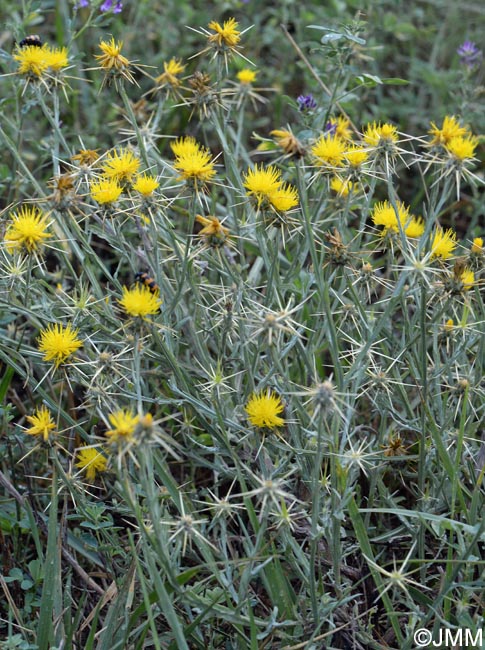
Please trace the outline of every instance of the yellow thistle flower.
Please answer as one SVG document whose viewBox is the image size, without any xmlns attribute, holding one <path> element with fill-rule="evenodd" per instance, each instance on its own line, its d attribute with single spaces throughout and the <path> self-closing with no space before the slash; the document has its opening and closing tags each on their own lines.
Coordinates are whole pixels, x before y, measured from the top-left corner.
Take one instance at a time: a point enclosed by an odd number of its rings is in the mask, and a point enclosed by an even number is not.
<svg viewBox="0 0 485 650">
<path fill-rule="evenodd" d="M 446 145 L 446 149 L 452 157 L 461 163 L 468 159 L 473 159 L 478 141 L 475 137 L 468 135 L 467 137 L 459 136 L 452 138 Z"/>
<path fill-rule="evenodd" d="M 45 329 L 41 331 L 38 339 L 38 347 L 39 351 L 44 353 L 43 359 L 46 361 L 53 361 L 57 369 L 60 364 L 64 362 L 82 346 L 82 341 L 77 337 L 79 330 L 73 329 L 70 323 L 65 327 L 59 324 L 50 325 Z"/>
<path fill-rule="evenodd" d="M 35 411 L 33 415 L 29 416 L 26 416 L 26 419 L 32 426 L 25 431 L 26 434 L 36 436 L 42 436 L 43 441 L 47 442 L 51 433 L 56 429 L 56 425 L 49 410 L 44 405 Z"/>
<path fill-rule="evenodd" d="M 272 207 L 279 212 L 285 212 L 298 205 L 299 201 L 299 198 L 297 189 L 286 183 L 280 186 L 279 188 L 272 191 L 267 195 L 268 200 Z"/>
<path fill-rule="evenodd" d="M 350 168 L 354 169 L 358 169 L 362 164 L 368 160 L 368 152 L 361 147 L 354 145 L 347 149 L 344 153 L 344 159 L 346 163 Z"/>
<path fill-rule="evenodd" d="M 143 196 L 146 197 L 152 195 L 155 190 L 159 187 L 159 183 L 155 177 L 147 174 L 137 176 L 135 183 L 133 183 L 132 188 Z"/>
<path fill-rule="evenodd" d="M 442 227 L 438 225 L 433 235 L 431 243 L 431 258 L 449 259 L 457 245 L 456 238 L 456 233 L 450 228 L 444 231 Z"/>
<path fill-rule="evenodd" d="M 421 217 L 412 217 L 410 221 L 405 226 L 404 231 L 406 236 L 410 238 L 417 238 L 421 237 L 424 232 L 425 228 L 424 221 Z"/>
<path fill-rule="evenodd" d="M 484 242 L 483 238 L 479 237 L 477 237 L 473 239 L 473 240 L 471 248 L 471 253 L 476 255 L 480 255 L 484 253 Z"/>
<path fill-rule="evenodd" d="M 432 128 L 427 132 L 433 137 L 429 145 L 440 145 L 447 146 L 454 138 L 466 136 L 468 132 L 467 128 L 461 126 L 454 116 L 445 116 L 441 128 L 438 128 L 434 122 L 430 123 Z"/>
<path fill-rule="evenodd" d="M 223 226 L 219 219 L 214 216 L 205 217 L 201 215 L 196 215 L 196 221 L 204 227 L 199 231 L 198 236 L 205 237 L 210 245 L 215 246 L 220 246 L 225 242 L 229 234 L 229 228 Z"/>
<path fill-rule="evenodd" d="M 103 41 L 98 45 L 103 54 L 95 55 L 95 59 L 99 61 L 100 68 L 104 70 L 109 75 L 115 77 L 123 77 L 132 84 L 135 80 L 131 72 L 130 67 L 131 63 L 125 56 L 121 54 L 123 43 L 122 41 L 115 42 L 113 36 L 109 42 Z"/>
<path fill-rule="evenodd" d="M 108 415 L 108 418 L 112 428 L 106 431 L 106 437 L 115 442 L 120 442 L 123 440 L 130 440 L 134 434 L 139 421 L 139 417 L 133 414 L 133 411 L 126 409 L 120 409 Z"/>
<path fill-rule="evenodd" d="M 164 72 L 154 80 L 159 87 L 168 86 L 175 88 L 180 87 L 181 81 L 178 77 L 185 70 L 186 66 L 182 64 L 180 60 L 172 57 L 169 62 L 163 62 Z"/>
<path fill-rule="evenodd" d="M 78 162 L 80 166 L 90 166 L 96 162 L 99 159 L 98 150 L 86 149 L 82 149 L 76 154 L 71 157 L 71 161 Z"/>
<path fill-rule="evenodd" d="M 34 46 L 28 46 L 20 48 L 13 54 L 13 59 L 18 62 L 17 74 L 35 77 L 41 77 L 46 72 L 49 67 L 47 53 L 47 46 L 43 45 L 42 47 Z"/>
<path fill-rule="evenodd" d="M 445 323 L 443 327 L 445 331 L 449 333 L 453 330 L 454 326 L 454 322 L 453 319 L 449 318 Z"/>
<path fill-rule="evenodd" d="M 305 151 L 304 147 L 291 131 L 284 129 L 271 130 L 270 135 L 274 137 L 278 146 L 280 146 L 287 155 L 300 157 L 304 155 Z"/>
<path fill-rule="evenodd" d="M 100 66 L 105 70 L 110 71 L 113 69 L 120 71 L 130 66 L 130 61 L 121 54 L 123 43 L 122 41 L 115 42 L 113 36 L 109 42 L 103 41 L 98 45 L 103 54 L 94 56 L 100 62 Z"/>
<path fill-rule="evenodd" d="M 12 220 L 5 233 L 4 239 L 8 253 L 18 250 L 22 250 L 30 254 L 38 251 L 46 239 L 50 238 L 52 235 L 47 232 L 49 224 L 45 215 L 35 206 L 30 207 L 22 206 L 17 212 L 11 213 Z"/>
<path fill-rule="evenodd" d="M 244 185 L 248 190 L 247 194 L 262 195 L 266 195 L 274 191 L 280 187 L 282 183 L 281 176 L 281 172 L 273 165 L 265 168 L 256 164 L 254 169 L 250 169 L 246 173 Z"/>
<path fill-rule="evenodd" d="M 90 193 L 92 198 L 99 204 L 108 204 L 116 202 L 123 191 L 117 180 L 110 178 L 101 178 L 100 180 L 91 182 L 90 185 Z"/>
<path fill-rule="evenodd" d="M 138 420 L 138 424 L 140 428 L 140 430 L 148 433 L 152 432 L 155 426 L 153 415 L 150 413 L 146 413 L 139 416 Z"/>
<path fill-rule="evenodd" d="M 258 73 L 257 71 L 245 68 L 241 70 L 237 73 L 237 78 L 240 83 L 244 85 L 248 85 L 254 83 L 255 80 Z"/>
<path fill-rule="evenodd" d="M 332 118 L 329 120 L 329 124 L 332 128 L 332 132 L 335 137 L 345 141 L 351 140 L 352 136 L 352 131 L 350 127 L 350 123 L 349 119 L 342 116 L 338 116 L 337 118 Z"/>
<path fill-rule="evenodd" d="M 331 180 L 330 187 L 334 192 L 340 196 L 344 197 L 348 196 L 350 192 L 355 193 L 359 189 L 359 185 L 353 182 L 348 179 L 343 179 L 338 176 L 336 176 Z"/>
<path fill-rule="evenodd" d="M 170 146 L 175 156 L 176 157 L 195 154 L 200 150 L 200 145 L 193 136 L 188 136 L 179 138 L 174 142 L 171 143 Z"/>
<path fill-rule="evenodd" d="M 145 285 L 138 284 L 132 288 L 123 287 L 123 298 L 117 301 L 128 315 L 144 319 L 148 316 L 158 313 L 162 302 L 157 293 L 153 293 L 150 288 Z"/>
<path fill-rule="evenodd" d="M 369 123 L 364 130 L 363 137 L 366 144 L 372 147 L 378 147 L 391 145 L 397 142 L 398 138 L 397 127 L 388 123 L 382 124 L 374 122 L 371 124 Z"/>
<path fill-rule="evenodd" d="M 390 231 L 399 232 L 398 218 L 406 236 L 413 238 L 420 237 L 424 231 L 424 223 L 422 219 L 414 217 L 409 213 L 409 207 L 407 207 L 401 202 L 397 202 L 398 216 L 393 207 L 387 200 L 376 204 L 371 215 L 373 223 L 377 226 L 383 226 L 382 236 Z"/>
<path fill-rule="evenodd" d="M 214 166 L 211 160 L 211 154 L 209 150 L 195 141 L 191 136 L 185 138 L 181 138 L 171 145 L 172 150 L 176 157 L 174 163 L 174 167 L 180 174 L 179 178 L 194 183 L 196 187 L 198 182 L 205 183 L 210 181 L 216 173 Z"/>
<path fill-rule="evenodd" d="M 385 231 L 390 229 L 395 232 L 399 232 L 398 221 L 398 217 L 401 224 L 405 223 L 409 217 L 409 208 L 400 202 L 397 203 L 398 212 L 398 216 L 397 216 L 393 206 L 387 201 L 376 203 L 373 209 L 371 217 L 374 224 L 378 226 L 383 226 Z"/>
<path fill-rule="evenodd" d="M 107 458 L 100 452 L 96 449 L 91 447 L 82 447 L 77 452 L 76 457 L 78 462 L 74 464 L 86 473 L 86 477 L 89 482 L 93 482 L 96 478 L 96 474 L 102 472 L 106 471 L 107 465 Z"/>
<path fill-rule="evenodd" d="M 281 187 L 283 183 L 281 179 L 281 173 L 277 168 L 272 165 L 266 168 L 256 165 L 254 169 L 251 169 L 246 172 L 244 186 L 247 190 L 247 196 L 255 196 L 259 208 L 264 201 L 269 201 L 269 196 L 276 193 Z"/>
<path fill-rule="evenodd" d="M 329 135 L 322 134 L 320 137 L 311 148 L 311 152 L 314 158 L 314 164 L 319 167 L 339 167 L 343 166 L 344 160 L 344 154 L 346 147 L 344 141 L 339 138 Z"/>
<path fill-rule="evenodd" d="M 121 148 L 119 151 L 109 152 L 102 166 L 102 171 L 105 176 L 120 183 L 127 182 L 131 182 L 137 173 L 140 165 L 140 159 L 135 156 L 129 149 Z"/>
<path fill-rule="evenodd" d="M 238 29 L 238 24 L 234 18 L 230 18 L 229 20 L 225 21 L 222 26 L 217 21 L 211 21 L 207 27 L 215 32 L 215 34 L 208 34 L 208 43 L 215 44 L 220 48 L 224 46 L 230 49 L 234 49 L 240 41 L 240 32 Z"/>
<path fill-rule="evenodd" d="M 276 394 L 268 389 L 266 393 L 252 394 L 245 408 L 250 423 L 256 427 L 273 429 L 282 426 L 285 422 L 284 418 L 279 415 L 283 410 L 283 405 L 280 397 Z"/>
<path fill-rule="evenodd" d="M 47 63 L 49 69 L 55 72 L 58 72 L 65 68 L 69 65 L 68 56 L 68 52 L 66 47 L 54 48 L 46 47 L 45 52 L 46 59 Z"/>
<path fill-rule="evenodd" d="M 475 276 L 473 271 L 466 267 L 460 275 L 460 279 L 463 285 L 463 290 L 468 291 L 472 288 L 475 283 Z"/>
</svg>

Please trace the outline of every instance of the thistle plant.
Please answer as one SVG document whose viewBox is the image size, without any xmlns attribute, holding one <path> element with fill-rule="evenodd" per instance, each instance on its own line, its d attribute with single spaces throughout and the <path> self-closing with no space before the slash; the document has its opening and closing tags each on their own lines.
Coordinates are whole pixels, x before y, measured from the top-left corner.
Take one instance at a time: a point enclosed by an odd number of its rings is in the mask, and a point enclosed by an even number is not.
<svg viewBox="0 0 485 650">
<path fill-rule="evenodd" d="M 175 31 L 151 29 L 147 12 L 153 3 L 80 2 L 55 10 L 55 27 L 46 21 L 42 44 L 17 46 L 3 59 L 2 94 L 9 106 L 0 127 L 7 169 L 0 166 L 0 191 L 4 199 L 0 253 L 1 393 L 3 426 L 1 482 L 5 509 L 0 528 L 7 550 L 2 586 L 12 609 L 3 612 L 2 635 L 15 647 L 126 647 L 187 648 L 258 647 L 413 648 L 415 628 L 480 628 L 480 545 L 483 538 L 483 283 L 485 258 L 480 200 L 484 177 L 480 114 L 431 98 L 419 116 L 410 104 L 422 100 L 394 75 L 379 77 L 374 42 L 383 33 L 348 17 L 333 15 L 333 25 L 307 31 L 296 14 L 295 34 L 277 33 L 281 55 L 296 61 L 293 78 L 257 40 L 275 23 L 267 7 L 252 29 L 246 11 L 222 18 L 193 12 L 191 30 L 181 29 L 175 5 L 162 8 Z M 479 75 L 480 55 L 466 41 L 457 53 L 468 73 Z M 122 17 L 146 25 L 146 38 L 132 39 Z M 316 20 L 338 10 L 311 6 Z"/>
</svg>

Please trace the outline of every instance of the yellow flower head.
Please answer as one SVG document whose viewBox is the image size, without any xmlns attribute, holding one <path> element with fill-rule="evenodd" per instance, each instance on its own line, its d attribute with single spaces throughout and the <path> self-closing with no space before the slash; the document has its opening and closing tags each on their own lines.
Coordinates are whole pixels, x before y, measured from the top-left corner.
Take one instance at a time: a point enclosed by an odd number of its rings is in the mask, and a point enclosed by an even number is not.
<svg viewBox="0 0 485 650">
<path fill-rule="evenodd" d="M 406 236 L 410 238 L 417 238 L 421 237 L 424 232 L 425 228 L 424 221 L 421 217 L 412 217 L 405 226 L 404 231 Z"/>
<path fill-rule="evenodd" d="M 449 333 L 453 330 L 454 326 L 454 322 L 453 319 L 450 318 L 449 320 L 448 318 L 443 327 L 445 331 L 445 332 Z"/>
<path fill-rule="evenodd" d="M 106 457 L 100 452 L 92 447 L 81 447 L 78 451 L 76 455 L 77 460 L 76 467 L 86 472 L 86 477 L 89 482 L 93 482 L 95 480 L 97 472 L 105 472 L 108 461 Z"/>
<path fill-rule="evenodd" d="M 336 176 L 331 180 L 330 187 L 338 196 L 347 197 L 350 192 L 355 193 L 359 189 L 359 185 L 352 182 L 348 179 L 343 179 L 338 176 Z"/>
<path fill-rule="evenodd" d="M 101 178 L 100 180 L 91 182 L 90 185 L 90 193 L 92 198 L 99 204 L 106 204 L 115 203 L 123 191 L 117 180 L 112 178 Z"/>
<path fill-rule="evenodd" d="M 460 275 L 460 279 L 463 285 L 463 290 L 468 291 L 472 288 L 475 283 L 475 278 L 474 273 L 470 268 L 465 268 Z"/>
<path fill-rule="evenodd" d="M 45 215 L 36 207 L 32 207 L 22 206 L 17 212 L 11 213 L 12 220 L 5 233 L 4 239 L 8 253 L 17 250 L 22 250 L 30 254 L 39 250 L 45 240 L 52 236 L 47 231 L 49 224 Z"/>
<path fill-rule="evenodd" d="M 35 77 L 41 77 L 47 70 L 49 66 L 47 55 L 47 48 L 46 44 L 41 47 L 31 45 L 20 48 L 13 54 L 13 59 L 18 62 L 17 74 Z"/>
<path fill-rule="evenodd" d="M 129 182 L 134 178 L 138 171 L 140 164 L 140 160 L 129 149 L 123 148 L 118 151 L 109 152 L 102 166 L 102 171 L 105 176 L 120 183 Z"/>
<path fill-rule="evenodd" d="M 93 482 L 96 478 L 96 474 L 102 472 L 106 471 L 107 465 L 107 458 L 100 452 L 96 449 L 91 447 L 82 447 L 77 452 L 76 457 L 78 462 L 74 464 L 86 473 L 86 477 L 89 482 Z"/>
<path fill-rule="evenodd" d="M 152 195 L 155 190 L 159 187 L 159 183 L 155 177 L 147 174 L 137 176 L 135 183 L 133 183 L 132 188 L 143 196 L 146 197 Z"/>
<path fill-rule="evenodd" d="M 186 66 L 182 64 L 180 60 L 172 57 L 169 62 L 163 62 L 164 72 L 155 79 L 157 86 L 170 86 L 175 88 L 180 87 L 181 81 L 178 77 L 182 74 Z"/>
<path fill-rule="evenodd" d="M 45 50 L 46 61 L 49 69 L 55 72 L 58 72 L 65 68 L 69 65 L 68 56 L 68 52 L 66 47 L 54 48 L 47 47 Z"/>
<path fill-rule="evenodd" d="M 369 123 L 366 127 L 363 134 L 364 140 L 366 144 L 372 147 L 382 147 L 391 145 L 397 142 L 398 138 L 397 127 L 388 123 L 382 124 L 374 122 L 371 124 Z"/>
<path fill-rule="evenodd" d="M 311 148 L 311 152 L 314 158 L 314 164 L 319 167 L 341 167 L 344 163 L 344 154 L 346 147 L 344 141 L 337 137 L 330 135 L 322 134 L 320 137 Z"/>
<path fill-rule="evenodd" d="M 257 71 L 245 68 L 237 73 L 237 78 L 240 83 L 244 85 L 248 85 L 254 83 L 255 80 L 258 73 Z"/>
<path fill-rule="evenodd" d="M 271 130 L 270 135 L 274 137 L 277 143 L 283 150 L 285 154 L 292 156 L 300 157 L 304 155 L 305 151 L 303 146 L 299 140 L 294 135 L 291 131 L 284 129 Z"/>
<path fill-rule="evenodd" d="M 424 223 L 422 219 L 414 217 L 409 213 L 409 208 L 399 201 L 397 204 L 398 212 L 397 216 L 393 207 L 387 200 L 376 204 L 372 212 L 372 221 L 377 226 L 383 226 L 382 236 L 390 231 L 399 232 L 399 222 L 406 236 L 414 238 L 420 237 L 424 231 Z"/>
<path fill-rule="evenodd" d="M 133 414 L 133 411 L 126 409 L 120 409 L 108 415 L 108 418 L 112 428 L 106 431 L 106 436 L 111 440 L 118 443 L 124 440 L 130 440 L 134 434 L 139 420 L 139 416 Z"/>
<path fill-rule="evenodd" d="M 32 426 L 25 431 L 26 434 L 36 436 L 42 436 L 44 442 L 48 441 L 49 437 L 56 427 L 56 425 L 49 410 L 44 405 L 35 411 L 34 415 L 26 416 L 26 419 Z"/>
<path fill-rule="evenodd" d="M 438 226 L 433 235 L 431 245 L 431 258 L 449 259 L 457 245 L 456 238 L 456 233 L 450 228 L 444 231 L 442 227 Z"/>
<path fill-rule="evenodd" d="M 238 24 L 234 18 L 231 18 L 224 22 L 222 26 L 217 21 L 211 21 L 208 26 L 216 34 L 209 34 L 208 39 L 209 43 L 214 44 L 219 48 L 225 47 L 230 49 L 234 49 L 240 41 L 240 32 L 238 29 Z"/>
<path fill-rule="evenodd" d="M 94 56 L 99 62 L 100 68 L 104 70 L 107 74 L 116 77 L 123 77 L 132 84 L 135 80 L 130 69 L 130 61 L 120 53 L 123 45 L 122 41 L 115 42 L 113 36 L 109 42 L 103 41 L 99 44 L 102 54 Z"/>
<path fill-rule="evenodd" d="M 347 148 L 344 154 L 344 158 L 345 162 L 350 168 L 354 169 L 358 169 L 363 163 L 367 161 L 368 157 L 368 152 L 361 147 L 354 145 L 350 146 L 352 147 Z"/>
<path fill-rule="evenodd" d="M 46 361 L 53 361 L 57 369 L 60 364 L 64 362 L 82 346 L 82 341 L 77 337 L 79 330 L 73 329 L 70 323 L 65 327 L 59 324 L 50 325 L 45 329 L 41 331 L 38 340 L 38 345 L 39 351 L 43 353 L 43 359 Z"/>
<path fill-rule="evenodd" d="M 434 122 L 431 122 L 431 128 L 428 132 L 432 137 L 430 144 L 433 145 L 440 145 L 447 146 L 452 139 L 465 136 L 468 134 L 468 130 L 464 127 L 461 126 L 454 116 L 445 116 L 443 123 L 441 128 L 438 128 Z"/>
<path fill-rule="evenodd" d="M 86 149 L 82 149 L 76 154 L 71 157 L 71 160 L 77 162 L 81 166 L 90 166 L 94 164 L 98 160 L 99 156 L 98 154 L 98 150 Z"/>
<path fill-rule="evenodd" d="M 472 254 L 477 255 L 482 255 L 484 252 L 484 242 L 483 238 L 479 237 L 477 237 L 473 239 L 472 245 L 470 250 Z"/>
<path fill-rule="evenodd" d="M 265 167 L 256 165 L 254 169 L 251 169 L 246 172 L 244 186 L 247 191 L 247 195 L 255 197 L 259 208 L 264 201 L 269 201 L 270 195 L 275 194 L 281 187 L 283 183 L 281 179 L 281 172 L 274 166 Z"/>
<path fill-rule="evenodd" d="M 170 144 L 170 146 L 175 156 L 175 157 L 191 155 L 198 153 L 200 149 L 200 145 L 193 136 L 188 136 L 179 138 Z"/>
<path fill-rule="evenodd" d="M 455 137 L 448 141 L 446 148 L 452 158 L 461 163 L 468 159 L 473 159 L 478 141 L 475 137 L 469 135 L 465 137 L 461 136 Z"/>
<path fill-rule="evenodd" d="M 182 138 L 170 145 L 176 157 L 174 163 L 174 167 L 180 174 L 179 178 L 191 182 L 196 186 L 198 182 L 205 183 L 210 181 L 216 173 L 213 162 L 211 160 L 211 154 L 209 150 L 196 142 L 194 138 L 190 137 Z"/>
<path fill-rule="evenodd" d="M 144 319 L 148 316 L 158 313 L 162 302 L 158 296 L 158 293 L 153 293 L 148 286 L 142 284 L 138 284 L 130 289 L 123 287 L 123 295 L 122 299 L 117 301 L 128 315 Z"/>
<path fill-rule="evenodd" d="M 215 246 L 220 246 L 225 242 L 229 234 L 229 228 L 223 226 L 219 219 L 214 216 L 205 217 L 201 215 L 197 215 L 195 220 L 203 226 L 199 232 L 199 236 L 205 237 L 210 245 Z"/>
<path fill-rule="evenodd" d="M 331 118 L 328 122 L 327 129 L 330 125 L 332 134 L 337 138 L 344 140 L 351 140 L 352 136 L 352 132 L 350 127 L 350 123 L 349 119 L 342 116 L 338 116 L 337 118 Z"/>
<path fill-rule="evenodd" d="M 274 191 L 280 187 L 282 183 L 281 176 L 281 172 L 273 165 L 265 168 L 256 164 L 255 168 L 247 171 L 245 178 L 244 186 L 248 190 L 247 194 L 262 195 L 266 195 Z"/>
<path fill-rule="evenodd" d="M 298 190 L 285 182 L 278 188 L 270 192 L 267 196 L 268 201 L 273 208 L 279 212 L 285 212 L 298 205 L 299 201 Z"/>
<path fill-rule="evenodd" d="M 123 43 L 122 41 L 115 42 L 113 36 L 109 42 L 103 41 L 98 45 L 103 53 L 94 57 L 100 62 L 100 66 L 105 70 L 110 71 L 113 69 L 120 71 L 130 66 L 130 61 L 121 54 Z"/>
<path fill-rule="evenodd" d="M 284 425 L 285 419 L 279 415 L 283 410 L 283 405 L 280 397 L 276 394 L 268 389 L 265 393 L 263 392 L 257 394 L 253 392 L 245 408 L 250 423 L 256 427 L 273 429 Z"/>
</svg>

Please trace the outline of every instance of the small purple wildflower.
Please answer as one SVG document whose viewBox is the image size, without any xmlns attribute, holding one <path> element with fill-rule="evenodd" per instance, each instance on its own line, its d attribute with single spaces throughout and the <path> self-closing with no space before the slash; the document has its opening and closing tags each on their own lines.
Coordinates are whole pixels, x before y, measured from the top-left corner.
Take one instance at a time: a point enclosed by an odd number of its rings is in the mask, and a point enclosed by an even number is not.
<svg viewBox="0 0 485 650">
<path fill-rule="evenodd" d="M 121 0 L 117 0 L 114 7 L 113 8 L 114 0 L 106 0 L 103 3 L 100 7 L 100 11 L 103 12 L 107 12 L 111 10 L 112 9 L 114 14 L 115 13 L 120 13 L 122 10 L 122 4 Z"/>
<path fill-rule="evenodd" d="M 331 135 L 329 136 L 333 136 L 336 134 L 337 128 L 337 123 L 330 120 L 326 124 L 324 128 L 325 133 Z"/>
<path fill-rule="evenodd" d="M 99 9 L 103 13 L 107 12 L 111 10 L 116 14 L 121 12 L 123 7 L 121 0 L 105 0 L 101 5 Z M 78 0 L 75 9 L 88 7 L 90 4 L 89 0 Z"/>
<path fill-rule="evenodd" d="M 312 94 L 302 95 L 298 96 L 297 101 L 299 110 L 303 112 L 304 111 L 309 111 L 314 109 L 317 107 L 317 103 L 314 98 Z"/>
<path fill-rule="evenodd" d="M 482 56 L 482 51 L 478 48 L 474 42 L 467 40 L 462 44 L 458 47 L 457 52 L 460 58 L 460 62 L 470 68 L 471 68 L 478 64 Z"/>
</svg>

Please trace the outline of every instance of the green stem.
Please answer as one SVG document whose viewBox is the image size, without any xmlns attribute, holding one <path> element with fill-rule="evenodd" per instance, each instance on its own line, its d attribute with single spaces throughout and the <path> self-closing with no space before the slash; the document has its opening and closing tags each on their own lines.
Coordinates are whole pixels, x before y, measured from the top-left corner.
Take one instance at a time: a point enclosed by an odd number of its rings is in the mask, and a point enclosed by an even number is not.
<svg viewBox="0 0 485 650">
<path fill-rule="evenodd" d="M 144 163 L 147 169 L 150 167 L 146 149 L 144 140 L 140 131 L 132 106 L 125 89 L 123 82 L 120 82 L 119 87 L 119 91 L 123 101 L 124 106 L 136 135 L 139 149 Z"/>
<path fill-rule="evenodd" d="M 185 287 L 185 281 L 187 276 L 190 263 L 189 256 L 190 258 L 191 238 L 195 222 L 196 212 L 195 206 L 196 202 L 196 194 L 194 189 L 190 202 L 189 211 L 189 216 L 188 231 L 187 235 L 180 279 L 179 279 L 177 291 L 168 310 L 169 317 L 175 310 L 181 297 Z"/>
</svg>

